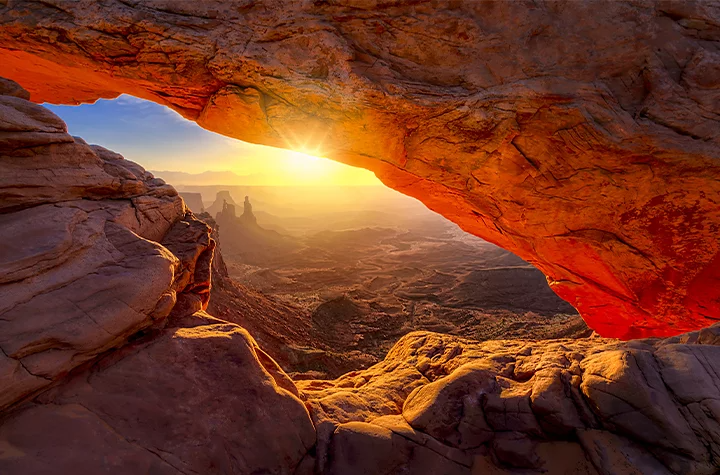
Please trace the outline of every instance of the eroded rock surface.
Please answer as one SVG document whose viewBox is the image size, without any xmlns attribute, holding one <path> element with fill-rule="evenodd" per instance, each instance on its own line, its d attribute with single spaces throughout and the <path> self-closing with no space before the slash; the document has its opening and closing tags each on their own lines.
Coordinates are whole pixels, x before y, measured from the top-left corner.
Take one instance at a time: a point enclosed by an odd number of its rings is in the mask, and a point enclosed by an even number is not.
<svg viewBox="0 0 720 475">
<path fill-rule="evenodd" d="M 416 197 L 468 231 L 508 249 L 542 269 L 555 291 L 578 309 L 591 327 L 604 335 L 625 338 L 672 335 L 713 324 L 720 314 L 719 176 L 720 12 L 715 3 L 706 1 L 588 2 L 325 1 L 235 2 L 179 2 L 163 0 L 85 2 L 7 0 L 0 7 L 0 57 L 2 73 L 23 83 L 36 102 L 75 103 L 128 93 L 167 105 L 208 129 L 248 141 L 305 150 L 373 170 L 389 186 Z M 51 120 L 34 134 L 67 142 Z"/>
<path fill-rule="evenodd" d="M 72 369 L 111 348 L 123 345 L 130 336 L 145 328 L 161 325 L 178 300 L 197 299 L 199 309 L 207 305 L 210 279 L 209 266 L 214 246 L 208 226 L 192 217 L 173 188 L 117 154 L 68 135 L 64 123 L 47 109 L 29 102 L 18 85 L 5 80 L 0 85 L 0 99 L 3 108 L 0 123 L 0 258 L 0 409 L 29 396 L 66 375 Z"/>
<path fill-rule="evenodd" d="M 246 331 L 235 325 L 215 319 L 201 312 L 183 320 L 175 320 L 159 333 L 99 360 L 90 368 L 7 417 L 0 427 L 0 472 L 9 474 L 76 473 L 136 474 L 141 473 L 260 473 L 291 474 L 315 442 L 315 431 L 307 411 L 299 399 L 283 387 L 294 389 L 291 382 L 258 347 Z"/>
<path fill-rule="evenodd" d="M 207 315 L 214 244 L 209 227 L 191 214 L 173 188 L 119 155 L 68 135 L 63 121 L 44 108 L 27 101 L 28 94 L 11 81 L 0 81 L 0 101 L 6 105 L 0 119 L 0 308 L 0 474 L 153 473 L 264 473 L 293 474 L 314 447 L 317 432 L 293 382 L 243 328 Z"/>
<path fill-rule="evenodd" d="M 720 379 L 720 325 L 677 338 L 623 342 L 598 338 L 528 342 L 517 340 L 475 342 L 441 334 L 414 332 L 401 339 L 383 362 L 367 370 L 350 373 L 334 381 L 297 381 L 318 430 L 318 465 L 326 473 L 349 475 L 367 473 L 495 473 L 700 474 L 715 474 L 720 467 L 720 408 L 718 394 Z"/>
</svg>

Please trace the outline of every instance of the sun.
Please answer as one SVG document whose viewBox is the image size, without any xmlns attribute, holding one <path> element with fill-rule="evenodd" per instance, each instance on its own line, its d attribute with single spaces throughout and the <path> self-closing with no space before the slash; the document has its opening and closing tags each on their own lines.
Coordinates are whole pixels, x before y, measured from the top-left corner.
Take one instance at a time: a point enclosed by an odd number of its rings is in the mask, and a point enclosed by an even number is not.
<svg viewBox="0 0 720 475">
<path fill-rule="evenodd" d="M 261 145 L 244 144 L 236 146 L 245 153 L 239 155 L 235 148 L 223 158 L 223 163 L 235 163 L 231 170 L 238 175 L 250 177 L 254 183 L 269 186 L 311 186 L 315 187 L 332 186 L 378 186 L 382 184 L 372 172 L 365 169 L 355 167 L 323 157 L 321 153 L 314 150 L 298 148 L 292 150 L 275 148 Z"/>
<path fill-rule="evenodd" d="M 337 164 L 329 159 L 323 158 L 296 151 L 287 151 L 285 159 L 287 173 L 296 178 L 298 182 L 319 181 L 323 181 L 333 177 L 337 170 Z"/>
</svg>

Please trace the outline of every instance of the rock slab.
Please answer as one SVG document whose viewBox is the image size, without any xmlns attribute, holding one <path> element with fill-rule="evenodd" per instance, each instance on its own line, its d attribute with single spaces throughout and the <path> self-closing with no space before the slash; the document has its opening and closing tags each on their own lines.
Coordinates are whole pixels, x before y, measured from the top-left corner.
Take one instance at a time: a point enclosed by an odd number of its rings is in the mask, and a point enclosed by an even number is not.
<svg viewBox="0 0 720 475">
<path fill-rule="evenodd" d="M 112 348 L 123 346 L 132 335 L 150 327 L 161 326 L 179 299 L 196 298 L 201 308 L 208 304 L 210 279 L 209 267 L 214 245 L 208 226 L 194 218 L 174 189 L 116 153 L 68 135 L 65 124 L 47 109 L 27 101 L 28 94 L 11 81 L 0 82 L 0 138 L 0 272 L 0 410 L 62 379 L 69 371 Z"/>
</svg>

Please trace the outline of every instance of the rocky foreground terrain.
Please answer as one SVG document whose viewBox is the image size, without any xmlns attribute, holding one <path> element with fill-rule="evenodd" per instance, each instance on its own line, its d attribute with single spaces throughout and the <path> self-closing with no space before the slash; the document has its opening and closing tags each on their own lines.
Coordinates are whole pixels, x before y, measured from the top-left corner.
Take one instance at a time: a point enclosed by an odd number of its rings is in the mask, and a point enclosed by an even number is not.
<svg viewBox="0 0 720 475">
<path fill-rule="evenodd" d="M 68 135 L 64 124 L 45 108 L 27 101 L 28 93 L 14 83 L 0 80 L 0 226 L 6 245 L 0 253 L 2 307 L 0 311 L 0 474 L 164 473 L 387 474 L 575 473 L 622 474 L 715 474 L 720 467 L 720 326 L 671 338 L 622 341 L 595 338 L 545 341 L 499 340 L 481 343 L 431 332 L 410 333 L 401 339 L 380 364 L 331 380 L 293 381 L 242 327 L 206 314 L 214 243 L 208 226 L 194 218 L 174 190 L 116 154 Z"/>
</svg>

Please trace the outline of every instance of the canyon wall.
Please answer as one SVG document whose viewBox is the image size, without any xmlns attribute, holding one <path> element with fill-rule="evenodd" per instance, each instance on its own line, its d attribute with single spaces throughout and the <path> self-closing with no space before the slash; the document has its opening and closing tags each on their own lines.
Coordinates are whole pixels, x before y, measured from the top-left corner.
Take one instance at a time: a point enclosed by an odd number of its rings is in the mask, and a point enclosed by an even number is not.
<svg viewBox="0 0 720 475">
<path fill-rule="evenodd" d="M 194 218 L 174 189 L 116 153 L 69 135 L 64 123 L 50 111 L 27 100 L 29 94 L 10 81 L 0 78 L 0 238 L 3 244 L 0 250 L 0 410 L 47 387 L 75 368 L 109 350 L 124 345 L 131 335 L 161 325 L 175 307 L 198 311 L 208 305 L 210 280 L 209 265 L 215 244 L 207 225 Z"/>
<path fill-rule="evenodd" d="M 718 241 L 720 181 L 720 10 L 714 1 L 552 1 L 479 2 L 398 0 L 179 2 L 169 0 L 43 1 L 3 0 L 0 4 L 0 73 L 23 84 L 36 102 L 75 104 L 127 93 L 169 106 L 205 128 L 238 139 L 314 153 L 374 171 L 388 186 L 413 196 L 468 231 L 512 251 L 543 271 L 555 292 L 575 306 L 590 326 L 603 335 L 624 338 L 671 335 L 713 324 L 720 316 L 720 245 Z"/>
</svg>

